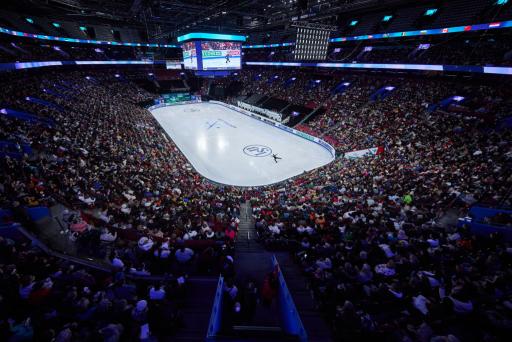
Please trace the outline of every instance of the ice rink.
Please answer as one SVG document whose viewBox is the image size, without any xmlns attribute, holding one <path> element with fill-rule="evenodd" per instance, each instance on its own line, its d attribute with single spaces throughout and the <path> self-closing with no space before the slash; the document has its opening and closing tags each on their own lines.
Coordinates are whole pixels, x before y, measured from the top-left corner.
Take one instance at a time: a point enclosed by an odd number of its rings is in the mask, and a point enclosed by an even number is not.
<svg viewBox="0 0 512 342">
<path fill-rule="evenodd" d="M 151 111 L 153 115 L 196 170 L 205 177 L 215 182 L 231 185 L 242 186 L 259 186 L 275 183 L 327 164 L 334 159 L 330 152 L 320 145 L 245 115 L 219 104 L 207 103 L 197 103 L 156 108 Z M 277 155 L 280 159 L 275 162 L 273 155 Z"/>
</svg>

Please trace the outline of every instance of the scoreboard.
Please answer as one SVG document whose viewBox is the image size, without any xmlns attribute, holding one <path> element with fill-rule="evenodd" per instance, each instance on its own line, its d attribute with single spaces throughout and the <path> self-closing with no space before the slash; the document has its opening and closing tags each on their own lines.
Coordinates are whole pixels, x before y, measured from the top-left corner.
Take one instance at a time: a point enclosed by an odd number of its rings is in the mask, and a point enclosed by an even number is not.
<svg viewBox="0 0 512 342">
<path fill-rule="evenodd" d="M 241 55 L 242 47 L 240 42 L 228 42 L 206 41 L 202 41 L 201 44 L 202 70 L 218 70 L 241 69 Z"/>
<path fill-rule="evenodd" d="M 178 42 L 182 42 L 183 62 L 185 69 L 201 71 L 230 70 L 237 70 L 241 69 L 242 61 L 242 42 L 245 41 L 245 36 L 230 35 L 222 34 L 200 33 L 193 33 L 178 37 Z"/>
</svg>

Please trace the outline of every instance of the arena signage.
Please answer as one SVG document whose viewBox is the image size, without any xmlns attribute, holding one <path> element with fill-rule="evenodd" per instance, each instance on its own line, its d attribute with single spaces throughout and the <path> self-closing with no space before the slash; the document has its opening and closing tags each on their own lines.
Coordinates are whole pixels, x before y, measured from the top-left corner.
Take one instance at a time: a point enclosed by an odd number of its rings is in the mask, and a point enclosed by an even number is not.
<svg viewBox="0 0 512 342">
<path fill-rule="evenodd" d="M 180 36 L 176 37 L 178 42 L 183 42 L 189 40 L 199 40 L 206 39 L 210 40 L 229 41 L 237 41 L 244 42 L 246 41 L 246 37 L 242 35 L 217 34 L 213 33 L 201 33 L 198 32 L 194 33 L 190 33 Z"/>
<path fill-rule="evenodd" d="M 240 107 L 250 111 L 264 115 L 270 118 L 275 121 L 282 122 L 282 116 L 280 113 L 276 112 L 266 109 L 254 106 L 241 101 L 238 101 L 237 105 Z"/>
<path fill-rule="evenodd" d="M 289 62 L 245 62 L 246 65 L 286 67 L 310 67 L 327 68 L 350 69 L 370 69 L 393 70 L 427 71 L 446 72 L 486 73 L 487 74 L 512 75 L 512 67 L 489 67 L 469 65 L 442 65 L 420 64 L 387 64 L 365 63 L 311 63 Z"/>
<path fill-rule="evenodd" d="M 436 35 L 452 33 L 458 33 L 494 29 L 503 29 L 512 27 L 512 20 L 506 21 L 489 23 L 443 28 L 420 30 L 385 33 L 380 34 L 364 35 L 344 37 L 334 38 L 330 39 L 330 42 L 335 42 L 356 41 L 367 40 L 384 39 L 405 37 L 409 37 L 429 35 Z"/>
<path fill-rule="evenodd" d="M 88 39 L 82 39 L 45 35 L 35 34 L 24 32 L 11 30 L 6 28 L 0 27 L 0 33 L 2 33 L 14 36 L 54 41 L 76 43 L 107 45 L 120 46 L 149 47 L 172 48 L 177 48 L 177 45 L 169 44 L 143 43 L 127 42 L 108 41 L 104 41 Z"/>
</svg>

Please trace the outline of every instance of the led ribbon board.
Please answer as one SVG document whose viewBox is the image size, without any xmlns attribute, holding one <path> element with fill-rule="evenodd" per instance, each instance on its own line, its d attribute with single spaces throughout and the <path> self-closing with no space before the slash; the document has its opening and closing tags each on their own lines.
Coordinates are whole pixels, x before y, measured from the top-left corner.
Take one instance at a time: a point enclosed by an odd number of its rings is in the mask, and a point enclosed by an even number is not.
<svg viewBox="0 0 512 342">
<path fill-rule="evenodd" d="M 512 67 L 490 67 L 466 65 L 441 65 L 419 64 L 385 64 L 363 63 L 317 63 L 285 62 L 246 62 L 246 65 L 286 67 L 310 67 L 327 68 L 350 69 L 398 70 L 424 71 L 451 72 L 484 73 L 489 74 L 508 75 L 512 75 Z"/>
<path fill-rule="evenodd" d="M 418 64 L 384 64 L 362 63 L 312 63 L 290 62 L 246 62 L 245 65 L 264 66 L 289 67 L 315 67 L 322 68 L 357 69 L 394 70 L 431 71 L 444 72 L 442 71 L 455 72 L 480 73 L 512 76 L 512 67 L 494 67 L 482 66 L 460 65 L 440 65 Z M 87 65 L 165 65 L 167 61 L 118 60 L 120 61 L 47 61 L 41 62 L 35 61 L 31 62 L 9 63 L 0 63 L 0 71 L 5 71 L 21 69 L 36 68 L 54 66 Z"/>
<path fill-rule="evenodd" d="M 0 71 L 7 71 L 25 69 L 58 66 L 81 65 L 143 65 L 164 64 L 165 66 L 165 61 L 154 61 L 126 60 L 119 60 L 117 61 L 41 61 L 6 63 L 0 63 Z"/>
<path fill-rule="evenodd" d="M 365 35 L 344 37 L 334 38 L 330 39 L 330 42 L 339 42 L 363 40 L 382 39 L 405 37 L 410 37 L 428 35 L 437 35 L 450 33 L 454 33 L 475 31 L 493 29 L 497 29 L 512 28 L 512 20 L 507 21 L 481 24 L 462 26 L 458 26 L 446 28 L 442 28 L 421 30 L 385 33 L 381 34 Z"/>
<path fill-rule="evenodd" d="M 172 48 L 177 48 L 178 46 L 170 44 L 142 43 L 127 42 L 105 41 L 82 39 L 71 38 L 46 35 L 33 34 L 24 32 L 16 31 L 0 27 L 0 33 L 21 37 L 63 42 L 75 43 L 94 44 L 103 45 L 122 46 L 149 47 Z"/>
<path fill-rule="evenodd" d="M 295 45 L 295 42 L 288 42 L 284 43 L 267 44 L 255 45 L 246 45 L 242 46 L 242 48 L 247 49 L 266 48 L 280 47 L 293 46 Z"/>
<path fill-rule="evenodd" d="M 190 33 L 177 37 L 177 42 L 184 42 L 190 40 L 209 40 L 230 41 L 235 41 L 244 42 L 246 41 L 246 37 L 242 35 L 217 34 L 211 33 L 199 33 Z"/>
</svg>

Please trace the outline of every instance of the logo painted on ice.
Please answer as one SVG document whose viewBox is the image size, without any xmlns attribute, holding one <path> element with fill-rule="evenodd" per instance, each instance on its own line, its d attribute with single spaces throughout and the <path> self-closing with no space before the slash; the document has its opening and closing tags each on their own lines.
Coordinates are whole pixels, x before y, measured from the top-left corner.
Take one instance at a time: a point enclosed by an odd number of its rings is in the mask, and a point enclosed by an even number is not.
<svg viewBox="0 0 512 342">
<path fill-rule="evenodd" d="M 265 157 L 271 155 L 272 151 L 273 150 L 269 147 L 261 145 L 249 145 L 245 147 L 244 146 L 243 152 L 247 155 L 254 157 Z"/>
</svg>

